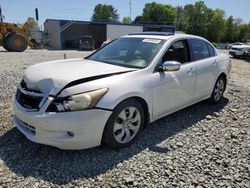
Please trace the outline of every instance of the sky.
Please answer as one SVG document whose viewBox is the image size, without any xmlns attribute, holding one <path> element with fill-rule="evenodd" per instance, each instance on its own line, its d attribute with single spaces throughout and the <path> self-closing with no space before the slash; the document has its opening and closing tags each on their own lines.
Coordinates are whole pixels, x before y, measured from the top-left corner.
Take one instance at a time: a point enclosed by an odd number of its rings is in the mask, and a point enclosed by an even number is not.
<svg viewBox="0 0 250 188">
<path fill-rule="evenodd" d="M 118 11 L 121 20 L 124 16 L 129 16 L 129 0 L 66 0 L 0 0 L 0 5 L 1 5 L 3 14 L 5 18 L 4 21 L 7 22 L 18 23 L 22 23 L 26 21 L 28 17 L 35 17 L 35 8 L 39 8 L 39 25 L 42 25 L 47 18 L 54 19 L 63 19 L 78 20 L 89 21 L 93 13 L 93 10 L 96 4 L 100 3 L 105 4 L 110 4 L 114 6 Z M 206 5 L 210 8 L 214 9 L 219 8 L 225 10 L 227 18 L 231 15 L 235 18 L 241 17 L 245 23 L 250 22 L 250 0 L 205 0 Z M 132 0 L 132 19 L 134 19 L 137 15 L 141 15 L 145 3 L 148 3 L 153 1 L 161 3 L 169 4 L 175 7 L 179 5 L 183 6 L 190 3 L 195 4 L 196 0 L 142 0 Z"/>
</svg>

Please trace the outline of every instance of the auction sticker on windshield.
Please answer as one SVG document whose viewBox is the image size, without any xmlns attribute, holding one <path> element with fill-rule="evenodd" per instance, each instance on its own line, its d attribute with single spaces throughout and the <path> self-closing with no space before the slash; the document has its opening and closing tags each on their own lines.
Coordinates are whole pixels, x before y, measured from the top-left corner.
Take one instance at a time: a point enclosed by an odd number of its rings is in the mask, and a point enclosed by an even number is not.
<svg viewBox="0 0 250 188">
<path fill-rule="evenodd" d="M 152 39 L 145 39 L 141 42 L 150 43 L 159 44 L 161 41 L 162 40 Z"/>
</svg>

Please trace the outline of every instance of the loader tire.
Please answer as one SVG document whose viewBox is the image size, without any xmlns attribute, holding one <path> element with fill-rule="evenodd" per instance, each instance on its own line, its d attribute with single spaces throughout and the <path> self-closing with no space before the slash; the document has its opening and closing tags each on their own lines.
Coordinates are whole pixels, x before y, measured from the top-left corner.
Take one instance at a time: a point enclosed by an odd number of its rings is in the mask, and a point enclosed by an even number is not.
<svg viewBox="0 0 250 188">
<path fill-rule="evenodd" d="M 3 48 L 8 51 L 12 51 L 11 50 L 8 45 L 7 42 L 10 36 L 9 34 L 8 36 L 4 38 L 3 43 Z"/>
<path fill-rule="evenodd" d="M 27 49 L 28 45 L 28 42 L 24 36 L 20 34 L 16 33 L 12 34 L 8 37 L 7 43 L 7 47 L 11 50 L 10 51 L 18 52 L 22 52 Z"/>
</svg>

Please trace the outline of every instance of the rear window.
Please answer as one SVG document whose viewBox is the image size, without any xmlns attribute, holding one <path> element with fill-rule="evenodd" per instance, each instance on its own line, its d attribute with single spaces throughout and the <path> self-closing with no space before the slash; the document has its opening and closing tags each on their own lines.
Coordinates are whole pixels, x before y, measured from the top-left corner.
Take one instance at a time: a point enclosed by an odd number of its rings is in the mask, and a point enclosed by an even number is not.
<svg viewBox="0 0 250 188">
<path fill-rule="evenodd" d="M 211 57 L 210 56 L 210 53 L 207 43 L 204 41 L 196 39 L 191 39 L 190 42 L 191 42 L 192 50 L 193 59 L 194 61 L 201 60 L 207 58 Z M 211 53 L 213 53 L 212 51 Z"/>
<path fill-rule="evenodd" d="M 207 45 L 209 50 L 210 56 L 215 56 L 216 55 L 215 52 L 214 46 L 213 48 L 208 42 Z"/>
</svg>

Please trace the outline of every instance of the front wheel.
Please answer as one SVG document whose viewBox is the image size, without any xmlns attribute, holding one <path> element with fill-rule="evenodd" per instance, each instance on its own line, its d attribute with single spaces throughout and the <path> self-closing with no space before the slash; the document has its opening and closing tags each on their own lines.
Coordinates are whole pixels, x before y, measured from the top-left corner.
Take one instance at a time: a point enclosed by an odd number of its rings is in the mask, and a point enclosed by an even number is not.
<svg viewBox="0 0 250 188">
<path fill-rule="evenodd" d="M 210 98 L 210 102 L 214 103 L 214 104 L 218 103 L 221 99 L 223 95 L 226 88 L 226 81 L 224 77 L 222 76 L 220 76 L 217 80 L 214 87 L 212 94 Z"/>
<path fill-rule="evenodd" d="M 118 105 L 114 110 L 106 124 L 103 137 L 103 142 L 112 148 L 116 149 L 126 147 L 130 145 L 135 141 L 142 129 L 144 124 L 145 117 L 143 108 L 141 104 L 135 100 L 126 100 Z"/>
<path fill-rule="evenodd" d="M 6 36 L 3 41 L 3 48 L 8 51 L 11 51 L 10 46 L 9 48 L 7 41 L 8 43 L 9 37 L 12 35 L 10 34 Z"/>
<path fill-rule="evenodd" d="M 22 52 L 27 49 L 28 45 L 28 41 L 26 39 L 23 35 L 16 33 L 14 33 L 10 35 L 7 41 L 7 46 L 9 47 L 10 51 L 17 52 Z"/>
</svg>

